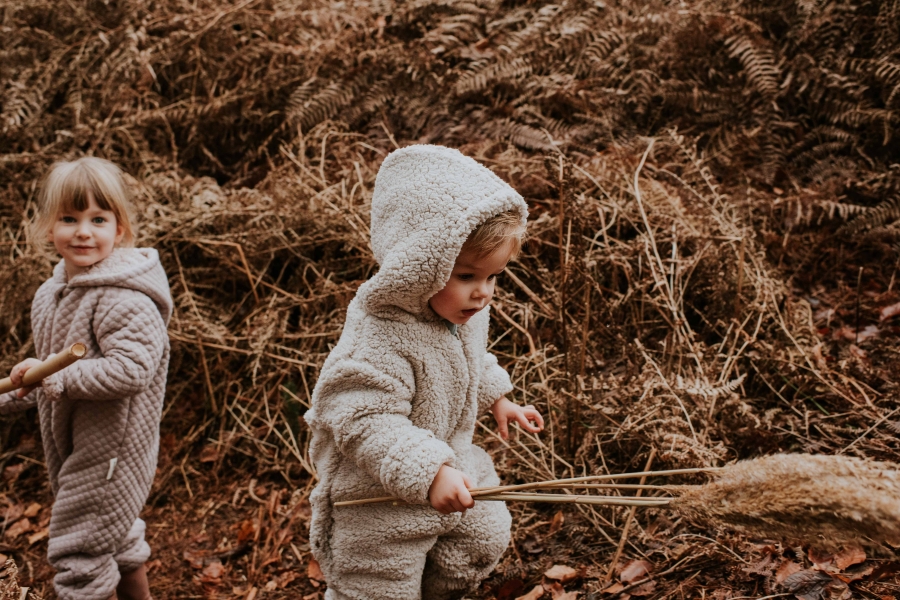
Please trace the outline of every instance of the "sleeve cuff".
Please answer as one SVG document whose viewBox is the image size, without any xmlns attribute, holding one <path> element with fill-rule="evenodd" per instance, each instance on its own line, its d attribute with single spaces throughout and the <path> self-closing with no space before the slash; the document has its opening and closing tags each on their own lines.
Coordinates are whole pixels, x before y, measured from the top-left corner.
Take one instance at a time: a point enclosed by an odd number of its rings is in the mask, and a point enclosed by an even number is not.
<svg viewBox="0 0 900 600">
<path fill-rule="evenodd" d="M 409 503 L 428 504 L 428 493 L 435 476 L 442 465 L 447 464 L 452 466 L 455 462 L 455 452 L 445 443 L 437 439 L 429 432 L 424 431 L 401 437 L 396 441 L 382 462 L 381 481 L 388 493 Z"/>
<path fill-rule="evenodd" d="M 59 373 L 55 373 L 43 379 L 41 386 L 48 399 L 52 401 L 58 401 L 64 396 L 64 386 L 61 374 Z"/>
<path fill-rule="evenodd" d="M 504 369 L 499 366 L 495 356 L 488 354 L 485 359 L 485 367 L 479 387 L 479 414 L 484 412 L 490 408 L 496 400 L 502 396 L 511 392 L 513 388 L 509 375 Z"/>
</svg>

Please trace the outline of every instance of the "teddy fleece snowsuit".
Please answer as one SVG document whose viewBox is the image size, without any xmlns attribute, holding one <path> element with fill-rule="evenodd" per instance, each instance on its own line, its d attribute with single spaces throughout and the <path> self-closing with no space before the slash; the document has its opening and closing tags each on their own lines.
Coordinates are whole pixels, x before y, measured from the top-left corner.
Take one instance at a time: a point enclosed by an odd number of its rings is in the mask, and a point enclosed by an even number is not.
<svg viewBox="0 0 900 600">
<path fill-rule="evenodd" d="M 137 517 L 147 498 L 156 468 L 161 413 L 169 358 L 167 325 L 172 309 L 168 283 L 155 249 L 118 249 L 90 269 L 67 280 L 64 262 L 58 263 L 51 278 L 40 287 L 32 303 L 32 326 L 37 358 L 44 359 L 78 341 L 87 345 L 86 357 L 45 380 L 42 386 L 21 400 L 13 393 L 0 397 L 0 415 L 37 404 L 47 467 L 55 500 L 50 521 L 48 559 L 57 572 L 54 582 L 60 600 L 109 600 L 123 573 L 139 567 L 151 554 L 144 536 L 145 523 Z"/>
<path fill-rule="evenodd" d="M 311 454 L 320 480 L 312 495 L 311 546 L 329 584 L 325 600 L 399 600 L 460 598 L 489 574 L 509 544 L 511 518 L 503 502 L 479 502 L 464 514 L 441 515 L 428 504 L 428 489 L 443 463 L 465 472 L 477 487 L 500 483 L 489 456 L 472 442 L 476 418 L 513 387 L 507 374 L 487 350 L 488 310 L 481 311 L 459 328 L 451 327 L 428 306 L 428 299 L 445 286 L 464 241 L 477 226 L 502 211 L 516 210 L 526 219 L 527 207 L 521 196 L 484 166 L 454 150 L 435 146 L 411 146 L 389 154 L 378 172 L 372 203 L 371 245 L 380 270 L 362 286 L 348 308 L 345 326 L 339 341 L 323 365 L 306 419 L 312 430 Z M 356 507 L 333 507 L 335 501 L 387 496 L 403 499 L 411 505 L 382 504 Z"/>
</svg>

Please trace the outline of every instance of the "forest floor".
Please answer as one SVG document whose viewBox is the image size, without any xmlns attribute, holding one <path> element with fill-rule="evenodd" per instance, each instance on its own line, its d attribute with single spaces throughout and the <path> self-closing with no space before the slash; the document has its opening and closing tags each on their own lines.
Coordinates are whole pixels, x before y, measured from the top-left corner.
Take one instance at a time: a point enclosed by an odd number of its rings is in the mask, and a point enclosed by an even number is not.
<svg viewBox="0 0 900 600">
<path fill-rule="evenodd" d="M 712 467 L 777 453 L 813 453 L 900 464 L 900 299 L 897 195 L 900 151 L 891 137 L 894 71 L 883 66 L 900 10 L 832 3 L 813 16 L 804 2 L 761 2 L 759 11 L 730 0 L 691 3 L 643 2 L 347 2 L 203 1 L 54 3 L 49 1 L 0 4 L 0 127 L 0 354 L 0 374 L 31 354 L 30 299 L 55 262 L 31 243 L 28 226 L 41 176 L 52 162 L 91 153 L 116 161 L 129 173 L 141 245 L 159 249 L 176 305 L 170 328 L 172 353 L 156 480 L 143 515 L 153 553 L 149 567 L 155 598 L 322 599 L 325 584 L 308 547 L 309 495 L 315 483 L 303 416 L 321 365 L 340 333 L 346 304 L 377 267 L 368 247 L 369 206 L 379 164 L 391 150 L 412 143 L 448 144 L 481 161 L 521 193 L 530 206 L 529 243 L 501 280 L 493 304 L 491 350 L 512 376 L 515 402 L 536 404 L 548 420 L 545 432 L 499 440 L 485 415 L 474 432 L 507 484 L 585 475 Z M 472 599 L 691 599 L 900 597 L 897 548 L 863 539 L 836 547 L 814 531 L 802 540 L 756 537 L 682 518 L 672 509 L 510 504 L 514 519 L 511 547 Z M 19 572 L 0 571 L 0 598 L 55 598 L 46 552 L 51 505 L 35 410 L 0 419 L 0 563 L 11 558 Z M 702 484 L 710 478 L 695 474 L 645 483 Z"/>
</svg>

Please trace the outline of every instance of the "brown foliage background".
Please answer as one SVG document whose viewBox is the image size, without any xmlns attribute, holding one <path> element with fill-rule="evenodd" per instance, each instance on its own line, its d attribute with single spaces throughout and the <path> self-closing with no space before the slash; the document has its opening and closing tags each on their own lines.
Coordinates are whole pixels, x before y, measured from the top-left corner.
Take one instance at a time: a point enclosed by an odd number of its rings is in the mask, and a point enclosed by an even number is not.
<svg viewBox="0 0 900 600">
<path fill-rule="evenodd" d="M 514 377 L 516 402 L 536 404 L 549 418 L 546 434 L 501 444 L 485 419 L 479 433 L 508 483 L 585 474 L 641 470 L 651 447 L 657 450 L 656 467 L 707 466 L 756 455 L 802 450 L 896 461 L 896 328 L 893 323 L 898 205 L 899 2 L 793 0 L 668 2 L 502 1 L 323 2 L 92 1 L 79 3 L 5 1 L 0 8 L 0 372 L 32 353 L 27 307 L 52 264 L 29 244 L 26 226 L 41 176 L 53 161 L 91 154 L 115 160 L 132 175 L 142 244 L 160 249 L 177 306 L 171 329 L 173 352 L 159 470 L 147 513 L 155 555 L 154 588 L 160 597 L 315 595 L 304 532 L 312 479 L 302 419 L 319 366 L 339 334 L 347 301 L 375 267 L 368 246 L 368 204 L 379 163 L 395 146 L 418 142 L 454 145 L 490 166 L 523 194 L 532 208 L 531 242 L 502 284 L 494 307 L 494 349 Z M 776 561 L 810 560 L 789 545 L 764 550 L 726 532 L 697 532 L 663 511 L 646 511 L 632 526 L 624 556 L 650 560 L 660 577 L 648 595 L 776 592 Z M 512 598 L 533 587 L 550 564 L 561 562 L 584 568 L 569 588 L 597 595 L 622 531 L 626 510 L 516 505 L 513 547 L 479 596 Z M 49 501 L 32 412 L 0 423 L 6 531 L 27 519 L 0 547 L 21 561 L 20 579 L 52 598 L 42 555 Z M 765 565 L 748 571 L 733 560 L 756 561 L 761 551 Z M 38 503 L 32 518 L 18 508 Z M 890 584 L 863 582 L 872 592 Z"/>
</svg>

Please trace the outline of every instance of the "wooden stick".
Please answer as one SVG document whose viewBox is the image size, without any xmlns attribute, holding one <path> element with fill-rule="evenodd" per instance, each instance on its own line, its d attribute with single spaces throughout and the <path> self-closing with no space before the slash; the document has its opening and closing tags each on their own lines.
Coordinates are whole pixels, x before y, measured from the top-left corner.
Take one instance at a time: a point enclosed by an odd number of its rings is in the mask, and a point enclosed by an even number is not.
<svg viewBox="0 0 900 600">
<path fill-rule="evenodd" d="M 646 471 L 631 473 L 600 475 L 546 481 L 515 485 L 478 488 L 474 488 L 469 490 L 473 498 L 477 499 L 481 496 L 518 491 L 541 489 L 546 489 L 588 482 L 652 476 L 666 476 L 684 474 L 692 474 L 718 471 L 722 468 L 710 467 L 712 468 L 693 468 L 657 471 Z M 336 502 L 333 506 L 354 506 L 378 503 L 403 503 L 396 498 L 387 496 L 374 498 Z"/>
<path fill-rule="evenodd" d="M 18 386 L 14 385 L 9 377 L 0 380 L 0 393 L 5 393 L 9 392 L 38 383 L 45 378 L 69 366 L 81 358 L 86 354 L 86 345 L 79 343 L 75 343 L 69 348 L 57 354 L 51 356 L 44 361 L 28 370 L 23 377 L 22 385 Z"/>
</svg>

